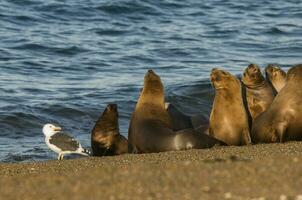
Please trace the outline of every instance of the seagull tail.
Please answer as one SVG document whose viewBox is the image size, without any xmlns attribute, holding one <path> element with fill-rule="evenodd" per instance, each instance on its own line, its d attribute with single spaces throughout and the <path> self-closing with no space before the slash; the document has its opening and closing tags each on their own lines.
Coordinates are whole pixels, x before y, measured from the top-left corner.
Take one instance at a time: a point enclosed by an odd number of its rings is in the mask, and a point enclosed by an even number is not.
<svg viewBox="0 0 302 200">
<path fill-rule="evenodd" d="M 89 149 L 81 148 L 79 152 L 78 153 L 85 156 L 91 156 L 92 154 L 92 153 Z"/>
</svg>

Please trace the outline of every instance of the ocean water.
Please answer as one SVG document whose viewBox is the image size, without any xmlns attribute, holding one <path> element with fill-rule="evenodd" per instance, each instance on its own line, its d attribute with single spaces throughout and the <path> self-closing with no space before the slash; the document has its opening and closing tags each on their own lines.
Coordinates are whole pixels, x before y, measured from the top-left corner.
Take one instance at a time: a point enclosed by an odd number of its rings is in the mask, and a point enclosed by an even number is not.
<svg viewBox="0 0 302 200">
<path fill-rule="evenodd" d="M 209 115 L 214 94 L 208 79 L 211 68 L 220 67 L 239 75 L 249 63 L 256 63 L 263 67 L 270 63 L 277 63 L 286 69 L 302 61 L 302 2 L 298 0 L 282 1 L 256 0 L 252 1 L 236 0 L 229 1 L 223 0 L 204 1 L 196 0 L 146 0 L 142 1 L 134 0 L 1 0 L 0 5 L 0 162 L 20 162 L 56 159 L 56 155 L 46 147 L 41 129 L 43 124 L 51 122 L 59 125 L 78 140 L 86 147 L 90 147 L 90 132 L 95 122 L 108 103 L 118 103 L 120 128 L 123 135 L 127 136 L 129 120 L 142 86 L 144 74 L 148 69 L 152 69 L 161 76 L 165 86 L 167 101 L 174 103 L 185 113 Z"/>
</svg>

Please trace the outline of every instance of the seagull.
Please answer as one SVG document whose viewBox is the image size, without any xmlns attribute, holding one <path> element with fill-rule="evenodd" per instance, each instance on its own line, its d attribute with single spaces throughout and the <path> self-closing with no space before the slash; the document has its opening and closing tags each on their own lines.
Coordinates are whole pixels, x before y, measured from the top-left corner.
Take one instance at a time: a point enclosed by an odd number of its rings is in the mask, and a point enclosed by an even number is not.
<svg viewBox="0 0 302 200">
<path fill-rule="evenodd" d="M 56 126 L 52 124 L 45 124 L 43 127 L 43 132 L 45 136 L 45 142 L 50 149 L 59 154 L 58 156 L 58 160 L 63 160 L 65 154 L 80 154 L 86 156 L 90 156 L 91 154 L 89 150 L 83 148 L 80 143 L 70 136 L 62 132 L 61 131 L 61 127 Z"/>
</svg>

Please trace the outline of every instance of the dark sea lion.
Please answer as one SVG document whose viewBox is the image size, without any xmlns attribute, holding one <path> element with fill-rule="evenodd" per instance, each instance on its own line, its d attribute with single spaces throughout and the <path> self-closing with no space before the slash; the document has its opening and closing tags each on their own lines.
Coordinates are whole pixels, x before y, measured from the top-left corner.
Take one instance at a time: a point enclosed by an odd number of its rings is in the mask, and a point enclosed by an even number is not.
<svg viewBox="0 0 302 200">
<path fill-rule="evenodd" d="M 172 129 L 175 131 L 176 131 L 189 128 L 193 128 L 196 130 L 202 127 L 208 126 L 209 123 L 207 118 L 201 115 L 196 115 L 190 116 L 185 114 L 177 108 L 174 104 L 165 102 L 165 108 L 167 111 L 170 117 L 172 125 Z"/>
<path fill-rule="evenodd" d="M 267 81 L 269 81 L 274 88 L 277 93 L 283 88 L 286 82 L 286 72 L 282 70 L 279 66 L 271 64 L 269 64 L 265 69 L 266 77 Z"/>
<path fill-rule="evenodd" d="M 251 143 L 249 127 L 248 116 L 243 102 L 241 84 L 239 80 L 233 75 L 228 72 L 214 68 L 211 73 L 210 78 L 213 86 L 215 90 L 215 96 L 210 117 L 210 121 L 209 134 L 214 137 L 224 142 L 229 145 L 245 145 Z"/>
<path fill-rule="evenodd" d="M 201 115 L 196 115 L 190 116 L 185 114 L 178 109 L 174 104 L 168 103 L 166 102 L 165 104 L 165 108 L 167 111 L 170 117 L 173 131 L 178 131 L 183 129 L 192 128 L 198 132 L 208 134 L 209 123 L 209 119 Z"/>
<path fill-rule="evenodd" d="M 171 120 L 172 129 L 175 131 L 176 131 L 189 128 L 194 128 L 191 120 L 190 116 L 188 116 L 180 111 L 176 106 L 170 103 L 165 103 L 165 108 L 169 115 Z"/>
<path fill-rule="evenodd" d="M 261 143 L 282 142 L 294 140 L 302 140 L 302 87 L 301 89 L 302 81 L 302 63 L 293 67 L 288 71 L 285 85 L 280 91 L 275 98 L 273 102 L 266 112 L 262 113 L 255 121 L 252 128 L 252 140 L 256 143 Z"/>
<path fill-rule="evenodd" d="M 118 115 L 117 104 L 109 104 L 106 108 L 101 116 L 97 121 L 92 131 L 91 136 L 91 142 L 92 152 L 94 156 L 109 156 L 122 154 L 128 152 L 128 142 L 126 138 L 119 133 Z"/>
<path fill-rule="evenodd" d="M 128 138 L 136 153 L 146 153 L 181 150 L 196 148 L 208 148 L 218 144 L 224 144 L 221 142 L 205 134 L 199 133 L 193 129 L 186 129 L 178 131 L 173 131 L 172 129 L 171 120 L 168 113 L 165 108 L 164 89 L 163 85 L 159 76 L 155 74 L 151 69 L 146 74 L 144 80 L 144 85 L 134 111 L 130 122 Z"/>
<path fill-rule="evenodd" d="M 275 96 L 273 88 L 270 85 L 263 76 L 260 69 L 257 65 L 253 64 L 250 64 L 245 70 L 242 77 L 242 81 L 244 84 L 246 88 L 246 97 L 249 111 L 253 120 L 260 114 L 266 110 L 271 104 Z"/>
</svg>

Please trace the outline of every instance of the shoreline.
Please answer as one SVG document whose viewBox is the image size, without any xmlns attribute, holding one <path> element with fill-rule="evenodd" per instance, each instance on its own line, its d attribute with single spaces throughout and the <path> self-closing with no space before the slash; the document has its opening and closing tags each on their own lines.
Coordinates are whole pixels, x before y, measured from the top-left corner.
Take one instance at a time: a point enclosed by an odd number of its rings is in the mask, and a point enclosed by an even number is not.
<svg viewBox="0 0 302 200">
<path fill-rule="evenodd" d="M 70 198 L 77 199 L 94 199 L 98 198 L 115 199 L 263 199 L 295 199 L 302 198 L 302 142 L 288 142 L 281 144 L 263 144 L 238 147 L 232 146 L 207 149 L 169 152 L 146 154 L 128 154 L 110 157 L 88 157 L 59 161 L 55 160 L 24 163 L 0 163 L 0 172 L 1 180 L 0 199 L 66 199 Z"/>
</svg>

